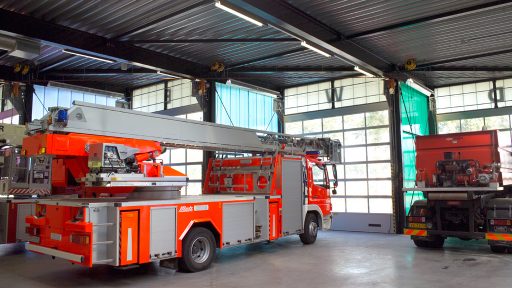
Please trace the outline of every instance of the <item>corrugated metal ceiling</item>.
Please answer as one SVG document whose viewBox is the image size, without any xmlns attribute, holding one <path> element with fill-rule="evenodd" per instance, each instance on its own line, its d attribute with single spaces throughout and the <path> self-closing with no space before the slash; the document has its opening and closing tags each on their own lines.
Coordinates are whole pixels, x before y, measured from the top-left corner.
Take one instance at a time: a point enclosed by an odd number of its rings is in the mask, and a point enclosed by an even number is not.
<svg viewBox="0 0 512 288">
<path fill-rule="evenodd" d="M 432 71 L 426 72 L 420 71 L 416 71 L 410 74 L 422 80 L 427 85 L 431 87 L 438 87 L 445 86 L 462 83 L 466 83 L 475 82 L 493 79 L 509 78 L 512 77 L 512 72 L 490 72 L 468 71 L 461 72 L 453 71 Z"/>
<path fill-rule="evenodd" d="M 372 50 L 395 63 L 403 63 L 408 57 L 415 57 L 419 63 L 437 61 L 457 57 L 509 48 L 512 41 L 512 7 L 498 8 L 470 15 L 453 18 L 437 22 L 425 23 L 420 25 L 392 30 L 369 37 L 355 40 L 355 42 L 365 47 L 371 47 Z"/>
<path fill-rule="evenodd" d="M 56 0 L 5 0 L 0 3 L 1 8 L 32 16 L 50 22 L 110 38 L 115 37 L 158 19 L 165 19 L 149 29 L 121 38 L 128 40 L 139 40 L 148 39 L 165 40 L 215 38 L 276 38 L 289 36 L 271 27 L 258 27 L 214 7 L 213 1 L 189 0 L 168 1 L 164 0 L 84 1 Z M 419 64 L 512 48 L 512 6 L 507 6 L 468 14 L 391 30 L 372 35 L 351 40 L 394 64 L 403 64 L 407 58 L 416 58 Z M 483 0 L 409 0 L 376 0 L 372 1 L 356 0 L 286 0 L 291 4 L 346 36 L 411 20 L 490 2 Z M 136 44 L 142 47 L 202 64 L 209 64 L 215 61 L 224 61 L 227 67 L 253 59 L 260 59 L 274 54 L 294 50 L 301 46 L 297 43 L 198 43 L 192 44 Z M 270 73 L 236 73 L 241 78 L 251 78 L 253 82 L 259 81 L 268 82 L 280 87 L 313 82 L 330 77 L 345 77 L 348 72 L 274 72 Z M 250 66 L 301 67 L 313 66 L 322 67 L 345 67 L 346 63 L 336 58 L 326 58 L 311 51 L 303 51 L 250 63 Z M 430 86 L 446 85 L 449 81 L 467 82 L 466 79 L 490 78 L 506 75 L 506 73 L 482 72 L 416 72 L 418 76 L 424 76 Z M 441 66 L 490 67 L 512 66 L 512 53 L 444 64 Z M 74 58 L 52 69 L 119 69 L 119 64 L 111 64 L 79 57 Z M 37 64 L 50 63 L 64 56 L 58 48 L 43 45 L 41 56 L 33 60 Z M 132 88 L 142 81 L 154 81 L 153 75 L 127 81 L 112 76 L 98 76 L 98 81 L 109 81 L 114 79 Z M 0 57 L 0 65 L 14 65 L 19 59 L 7 56 Z M 173 15 L 179 11 L 195 5 L 199 6 L 179 15 Z"/>
<path fill-rule="evenodd" d="M 373 0 L 369 1 L 365 0 L 286 0 L 291 4 L 314 17 L 332 27 L 345 36 L 402 22 L 450 11 L 488 2 L 488 0 L 427 0 Z"/>
</svg>

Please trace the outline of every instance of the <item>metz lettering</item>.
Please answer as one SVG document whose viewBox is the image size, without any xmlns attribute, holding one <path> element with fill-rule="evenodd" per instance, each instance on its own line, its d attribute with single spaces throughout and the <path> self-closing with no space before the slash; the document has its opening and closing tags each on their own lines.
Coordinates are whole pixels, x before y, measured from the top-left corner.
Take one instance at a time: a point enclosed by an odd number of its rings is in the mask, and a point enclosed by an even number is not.
<svg viewBox="0 0 512 288">
<path fill-rule="evenodd" d="M 193 207 L 191 206 L 181 206 L 179 210 L 179 212 L 191 212 L 193 211 Z"/>
</svg>

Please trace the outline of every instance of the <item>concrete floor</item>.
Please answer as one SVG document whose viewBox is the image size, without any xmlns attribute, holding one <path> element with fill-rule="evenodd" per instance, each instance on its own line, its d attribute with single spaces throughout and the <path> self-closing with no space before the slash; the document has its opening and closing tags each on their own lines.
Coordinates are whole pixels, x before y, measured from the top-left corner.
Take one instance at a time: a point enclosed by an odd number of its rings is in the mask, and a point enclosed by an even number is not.
<svg viewBox="0 0 512 288">
<path fill-rule="evenodd" d="M 217 254 L 217 258 L 209 270 L 193 274 L 180 273 L 153 265 L 148 265 L 128 270 L 120 270 L 104 266 L 91 269 L 75 266 L 61 260 L 53 260 L 49 257 L 30 253 L 16 253 L 0 257 L 0 287 L 160 287 L 315 287 L 450 287 L 509 287 L 512 267 L 512 254 L 492 254 L 484 241 L 469 241 L 451 240 L 446 243 L 444 250 L 428 250 L 416 248 L 407 236 L 346 232 L 322 232 L 315 244 L 304 247 L 295 235 L 270 244 L 260 244 L 227 249 Z"/>
</svg>

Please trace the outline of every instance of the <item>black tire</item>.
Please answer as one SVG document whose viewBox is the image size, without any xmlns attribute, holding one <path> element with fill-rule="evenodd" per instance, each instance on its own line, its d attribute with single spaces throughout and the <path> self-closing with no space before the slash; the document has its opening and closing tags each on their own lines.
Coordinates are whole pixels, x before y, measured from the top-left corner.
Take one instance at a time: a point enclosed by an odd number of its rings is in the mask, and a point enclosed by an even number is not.
<svg viewBox="0 0 512 288">
<path fill-rule="evenodd" d="M 507 249 L 508 248 L 504 246 L 494 245 L 490 245 L 490 248 L 493 253 L 505 253 Z"/>
<path fill-rule="evenodd" d="M 311 213 L 307 213 L 305 218 L 304 225 L 304 231 L 303 233 L 299 235 L 301 240 L 303 244 L 313 244 L 316 240 L 318 232 L 319 226 L 318 220 L 315 214 Z"/>
<path fill-rule="evenodd" d="M 186 236 L 183 242 L 182 258 L 178 262 L 180 271 L 187 272 L 196 272 L 208 269 L 214 258 L 216 250 L 216 242 L 214 236 L 210 230 L 202 227 L 195 227 L 190 230 Z"/>
<path fill-rule="evenodd" d="M 438 237 L 440 238 L 436 238 L 433 240 L 429 240 L 413 239 L 413 241 L 417 247 L 425 248 L 429 248 L 438 249 L 442 248 L 444 244 L 444 238 Z"/>
</svg>

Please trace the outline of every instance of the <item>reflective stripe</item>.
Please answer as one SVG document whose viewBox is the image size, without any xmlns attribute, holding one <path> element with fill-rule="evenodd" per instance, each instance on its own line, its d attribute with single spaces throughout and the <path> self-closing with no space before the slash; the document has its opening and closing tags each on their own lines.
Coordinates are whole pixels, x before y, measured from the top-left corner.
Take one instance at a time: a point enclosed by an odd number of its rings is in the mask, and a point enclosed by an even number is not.
<svg viewBox="0 0 512 288">
<path fill-rule="evenodd" d="M 427 230 L 409 229 L 404 229 L 404 235 L 417 236 L 427 236 Z"/>
<path fill-rule="evenodd" d="M 133 260 L 133 250 L 132 252 L 133 247 L 132 232 L 132 228 L 128 228 L 127 232 L 128 236 L 127 235 L 128 240 L 127 247 L 127 259 L 125 260 L 129 261 Z"/>
<path fill-rule="evenodd" d="M 512 234 L 494 233 L 486 233 L 486 238 L 487 240 L 504 241 L 512 241 Z"/>
</svg>

